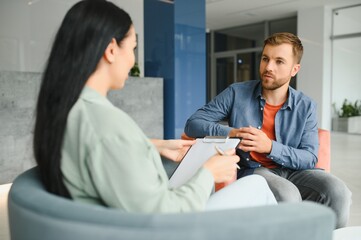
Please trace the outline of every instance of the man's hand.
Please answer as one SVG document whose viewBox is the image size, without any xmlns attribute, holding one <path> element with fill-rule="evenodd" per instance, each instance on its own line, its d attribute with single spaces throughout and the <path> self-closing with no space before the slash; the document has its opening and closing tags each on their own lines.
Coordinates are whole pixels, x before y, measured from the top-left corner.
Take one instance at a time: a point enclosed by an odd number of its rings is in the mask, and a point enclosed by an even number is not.
<svg viewBox="0 0 361 240">
<path fill-rule="evenodd" d="M 262 131 L 256 128 L 249 126 L 251 127 L 245 127 L 237 129 L 232 129 L 229 133 L 229 137 L 238 137 L 242 138 L 241 142 L 239 145 L 239 149 L 244 150 L 242 151 L 248 152 L 252 151 L 253 152 L 264 153 L 268 154 L 271 152 L 272 148 L 272 140 L 268 138 L 268 136 Z"/>
<path fill-rule="evenodd" d="M 192 144 L 193 145 L 196 141 L 194 140 L 164 140 L 152 139 L 153 144 L 154 144 L 161 155 L 173 161 L 177 162 L 181 161 L 186 153 Z"/>
</svg>

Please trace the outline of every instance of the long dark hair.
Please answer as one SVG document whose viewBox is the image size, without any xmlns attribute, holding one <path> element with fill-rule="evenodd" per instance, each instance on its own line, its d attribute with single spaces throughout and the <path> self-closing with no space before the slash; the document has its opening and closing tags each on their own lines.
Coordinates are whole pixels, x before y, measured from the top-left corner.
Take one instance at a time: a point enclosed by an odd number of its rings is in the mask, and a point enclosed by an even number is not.
<svg viewBox="0 0 361 240">
<path fill-rule="evenodd" d="M 130 16 L 123 10 L 111 3 L 104 0 L 86 0 L 77 3 L 68 11 L 56 35 L 48 61 L 43 76 L 37 103 L 35 128 L 34 133 L 34 156 L 39 167 L 42 180 L 47 190 L 52 193 L 69 198 L 71 197 L 63 181 L 63 176 L 61 172 L 61 152 L 68 113 L 79 97 L 81 92 L 84 87 L 87 80 L 95 70 L 106 48 L 114 37 L 119 44 L 125 38 L 132 24 Z"/>
</svg>

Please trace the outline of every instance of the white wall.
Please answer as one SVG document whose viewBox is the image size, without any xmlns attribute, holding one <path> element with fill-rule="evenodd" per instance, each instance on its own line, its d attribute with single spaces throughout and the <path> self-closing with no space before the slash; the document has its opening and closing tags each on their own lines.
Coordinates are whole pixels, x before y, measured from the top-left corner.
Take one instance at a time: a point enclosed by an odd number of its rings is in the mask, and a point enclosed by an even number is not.
<svg viewBox="0 0 361 240">
<path fill-rule="evenodd" d="M 345 97 L 353 102 L 358 99 L 361 99 L 361 70 L 360 66 L 361 51 L 360 38 L 337 40 L 331 41 L 332 31 L 332 8 L 327 6 L 310 9 L 305 9 L 298 12 L 298 34 L 302 41 L 304 46 L 304 56 L 301 63 L 301 70 L 298 75 L 297 84 L 297 88 L 313 98 L 318 103 L 318 113 L 319 127 L 330 130 L 331 128 L 331 120 L 336 114 L 333 110 L 332 104 L 336 104 L 337 111 L 339 110 Z M 353 29 L 360 29 L 360 21 L 351 20 L 346 17 L 340 20 L 335 27 L 338 29 L 338 35 L 350 29 L 350 25 L 354 25 Z M 341 26 L 345 26 L 342 30 Z"/>
<path fill-rule="evenodd" d="M 34 72 L 42 72 L 55 34 L 66 12 L 74 3 L 78 2 L 78 0 L 56 0 L 31 0 L 1 0 L 0 5 L 0 71 L 4 70 Z M 138 36 L 138 61 L 141 72 L 143 74 L 144 64 L 144 47 L 143 0 L 113 0 L 113 2 L 129 13 L 133 20 Z"/>
<path fill-rule="evenodd" d="M 301 64 L 301 70 L 298 74 L 297 83 L 297 89 L 314 99 L 317 103 L 318 107 L 318 115 L 319 127 L 330 130 L 331 126 L 331 109 L 332 105 L 331 98 L 331 39 L 330 39 L 332 27 L 332 9 L 327 7 L 320 7 L 316 8 L 302 10 L 298 12 L 298 35 L 303 43 L 304 49 L 304 55 Z"/>
</svg>

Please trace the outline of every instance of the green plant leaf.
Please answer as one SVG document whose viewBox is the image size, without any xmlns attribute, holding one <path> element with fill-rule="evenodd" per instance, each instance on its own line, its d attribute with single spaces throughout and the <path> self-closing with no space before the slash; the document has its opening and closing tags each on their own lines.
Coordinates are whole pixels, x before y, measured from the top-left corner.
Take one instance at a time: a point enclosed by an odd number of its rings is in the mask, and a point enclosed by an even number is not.
<svg viewBox="0 0 361 240">
<path fill-rule="evenodd" d="M 339 117 L 345 117 L 360 116 L 361 114 L 361 105 L 359 104 L 359 100 L 356 100 L 354 104 L 353 104 L 346 99 L 345 99 L 341 108 L 341 110 L 339 114 Z"/>
</svg>

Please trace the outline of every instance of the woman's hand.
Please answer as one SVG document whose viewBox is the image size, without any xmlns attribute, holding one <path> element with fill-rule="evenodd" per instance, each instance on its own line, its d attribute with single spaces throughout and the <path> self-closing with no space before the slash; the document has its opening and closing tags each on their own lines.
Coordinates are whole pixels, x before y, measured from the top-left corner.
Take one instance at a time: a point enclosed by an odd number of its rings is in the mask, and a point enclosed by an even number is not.
<svg viewBox="0 0 361 240">
<path fill-rule="evenodd" d="M 160 155 L 173 161 L 178 162 L 182 160 L 184 156 L 187 152 L 191 145 L 192 145 L 197 141 L 193 140 L 167 140 L 151 139 L 152 142 L 156 147 L 160 154 Z"/>
<path fill-rule="evenodd" d="M 239 158 L 235 153 L 235 149 L 231 149 L 227 151 L 226 150 L 226 155 L 220 156 L 222 155 L 214 155 L 202 166 L 211 172 L 213 176 L 216 183 L 226 182 L 232 179 L 232 178 L 236 173 L 237 163 L 240 159 Z"/>
</svg>

